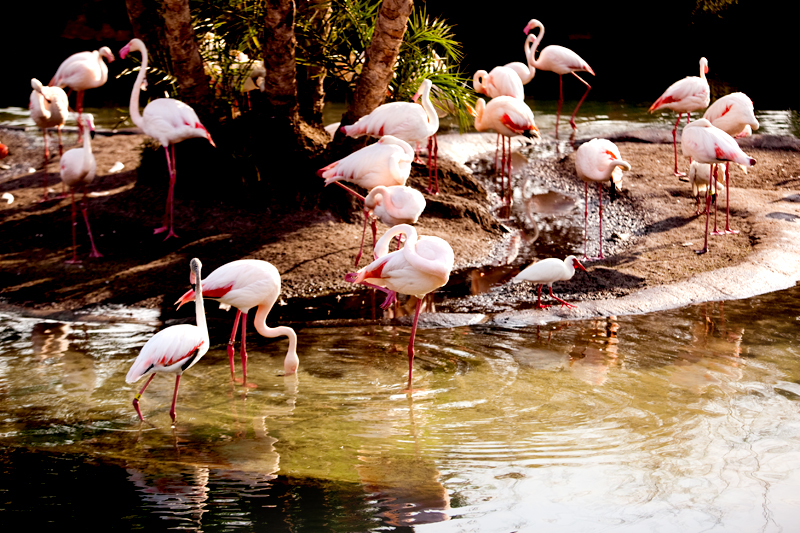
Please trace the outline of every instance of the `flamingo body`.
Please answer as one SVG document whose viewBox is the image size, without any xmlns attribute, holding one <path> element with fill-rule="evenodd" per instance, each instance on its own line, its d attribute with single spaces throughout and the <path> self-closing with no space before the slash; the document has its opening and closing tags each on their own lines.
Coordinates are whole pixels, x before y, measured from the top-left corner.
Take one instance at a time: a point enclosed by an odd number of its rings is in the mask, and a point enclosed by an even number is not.
<svg viewBox="0 0 800 533">
<path fill-rule="evenodd" d="M 514 283 L 525 281 L 529 281 L 539 285 L 538 296 L 538 307 L 543 308 L 550 307 L 541 303 L 541 287 L 546 284 L 552 297 L 568 307 L 574 307 L 574 306 L 554 296 L 552 289 L 552 284 L 557 281 L 569 281 L 574 275 L 576 268 L 585 269 L 573 254 L 562 260 L 555 258 L 547 258 L 530 265 L 510 280 Z"/>
<path fill-rule="evenodd" d="M 202 296 L 202 290 L 198 290 L 195 296 L 196 325 L 181 324 L 172 326 L 157 333 L 143 347 L 126 376 L 126 383 L 133 383 L 147 376 L 151 376 L 134 399 L 133 404 L 140 419 L 144 420 L 139 407 L 139 399 L 156 373 L 170 373 L 176 375 L 176 379 L 172 405 L 170 412 L 171 418 L 175 421 L 175 407 L 181 374 L 196 364 L 208 350 L 210 345 Z M 190 261 L 190 280 L 194 283 L 201 283 L 201 261 L 195 258 Z"/>
<path fill-rule="evenodd" d="M 733 137 L 746 136 L 759 128 L 759 123 L 755 116 L 753 102 L 744 93 L 738 92 L 726 95 L 715 101 L 704 113 L 703 117 L 716 127 L 724 131 Z"/>
<path fill-rule="evenodd" d="M 365 208 L 370 210 L 381 222 L 391 227 L 400 224 L 415 224 L 426 207 L 425 199 L 421 192 L 410 187 L 397 185 L 388 187 L 378 186 L 372 189 L 365 199 Z"/>
<path fill-rule="evenodd" d="M 489 96 L 491 98 L 495 98 L 499 96 L 507 96 L 519 99 L 524 100 L 524 88 L 520 77 L 517 73 L 515 69 L 504 66 L 494 67 L 489 74 L 484 70 L 479 70 L 474 74 L 473 85 L 475 92 Z"/>
<path fill-rule="evenodd" d="M 708 70 L 708 61 L 704 57 L 700 59 L 700 76 L 688 76 L 672 84 L 649 108 L 650 113 L 661 108 L 666 108 L 679 113 L 689 113 L 707 108 L 710 101 L 710 89 L 706 77 Z"/>
<path fill-rule="evenodd" d="M 410 173 L 414 154 L 413 150 L 408 143 L 392 135 L 385 135 L 378 142 L 365 147 L 319 170 L 318 175 L 324 178 L 326 186 L 337 181 L 348 181 L 368 190 L 381 185 L 386 186 L 405 185 Z"/>
<path fill-rule="evenodd" d="M 97 50 L 77 53 L 70 56 L 62 62 L 53 78 L 50 82 L 49 86 L 67 87 L 80 92 L 90 89 L 99 87 L 105 84 L 108 78 L 108 67 L 104 61 L 114 62 L 114 55 L 108 47 L 104 46 Z"/>
<path fill-rule="evenodd" d="M 263 336 L 269 338 L 280 336 L 288 336 L 289 346 L 284 362 L 284 370 L 286 375 L 297 372 L 299 361 L 296 351 L 297 338 L 293 329 L 285 326 L 271 328 L 266 325 L 266 318 L 280 295 L 281 281 L 279 272 L 270 262 L 260 260 L 246 259 L 233 261 L 223 265 L 213 271 L 202 283 L 203 297 L 219 301 L 220 307 L 227 308 L 233 307 L 238 309 L 228 349 L 232 376 L 234 375 L 233 356 L 233 346 L 240 316 L 244 314 L 241 351 L 244 380 L 246 384 L 246 366 L 247 356 L 245 342 L 248 311 L 254 307 L 258 307 L 254 322 L 256 330 Z M 179 307 L 195 298 L 195 290 L 189 290 L 176 302 Z"/>
</svg>

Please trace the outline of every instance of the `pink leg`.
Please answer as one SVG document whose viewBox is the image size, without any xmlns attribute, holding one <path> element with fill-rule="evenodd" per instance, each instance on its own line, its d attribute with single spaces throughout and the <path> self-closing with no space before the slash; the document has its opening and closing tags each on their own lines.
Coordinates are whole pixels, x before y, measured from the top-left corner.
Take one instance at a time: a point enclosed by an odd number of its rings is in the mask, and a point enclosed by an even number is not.
<svg viewBox="0 0 800 533">
<path fill-rule="evenodd" d="M 57 128 L 59 143 L 59 156 L 63 158 L 63 151 L 62 134 L 61 130 L 62 126 L 60 124 Z"/>
<path fill-rule="evenodd" d="M 507 170 L 506 174 L 507 178 L 507 186 L 506 191 L 507 199 L 507 203 L 510 207 L 513 194 L 511 186 L 511 138 L 509 137 L 507 141 L 508 142 L 507 159 Z"/>
<path fill-rule="evenodd" d="M 499 147 L 501 136 L 498 132 L 496 142 L 495 163 L 495 169 L 499 168 L 498 167 L 498 159 Z"/>
<path fill-rule="evenodd" d="M 574 119 L 581 105 L 585 99 L 592 87 L 584 80 L 574 72 L 571 73 L 584 84 L 586 85 L 587 89 L 583 96 L 580 100 L 572 114 L 570 120 L 570 124 L 573 130 L 577 129 Z"/>
<path fill-rule="evenodd" d="M 585 201 L 584 224 L 584 254 L 583 259 L 587 261 L 589 260 L 587 253 L 588 227 L 588 183 L 585 183 Z"/>
<path fill-rule="evenodd" d="M 156 374 L 154 372 L 150 377 L 145 383 L 143 387 L 140 389 L 139 393 L 135 395 L 132 402 L 135 409 L 141 421 L 145 421 L 143 417 L 140 410 L 139 403 L 140 399 L 144 392 Z"/>
<path fill-rule="evenodd" d="M 364 223 L 362 233 L 362 237 L 360 245 L 360 248 L 355 260 L 355 268 L 357 268 L 363 253 L 363 249 L 366 232 L 367 224 L 369 216 L 369 210 L 364 208 Z"/>
<path fill-rule="evenodd" d="M 730 163 L 726 162 L 725 172 L 726 184 L 726 223 L 725 234 L 736 234 L 740 231 L 730 228 L 729 221 L 729 164 Z"/>
<path fill-rule="evenodd" d="M 562 304 L 561 307 L 567 306 L 569 308 L 574 308 L 575 306 L 557 297 L 553 294 L 552 286 L 549 286 L 549 292 L 551 297 L 558 301 Z"/>
<path fill-rule="evenodd" d="M 711 190 L 713 177 L 713 166 L 712 164 L 709 176 L 709 182 L 708 189 L 706 195 L 706 223 L 704 235 L 704 247 L 700 250 L 695 250 L 695 253 L 699 255 L 707 253 L 708 249 L 707 243 L 708 241 L 708 232 L 711 196 L 709 192 Z"/>
<path fill-rule="evenodd" d="M 560 88 L 559 97 L 557 109 L 556 128 L 555 132 L 556 134 L 556 140 L 558 140 L 558 128 L 561 108 L 563 103 L 563 76 L 559 74 L 559 78 Z"/>
<path fill-rule="evenodd" d="M 86 194 L 84 188 L 84 192 L 82 200 L 82 212 L 87 229 L 88 234 L 92 250 L 91 251 L 89 257 L 94 258 L 98 258 L 103 257 L 101 253 L 97 250 L 95 244 L 91 230 L 88 218 L 86 203 Z"/>
<path fill-rule="evenodd" d="M 71 191 L 72 207 L 72 231 L 73 255 L 72 259 L 65 262 L 68 264 L 78 264 L 82 262 L 77 258 L 76 233 L 76 206 L 74 196 L 74 191 L 75 190 Z"/>
<path fill-rule="evenodd" d="M 243 378 L 242 382 L 246 387 L 247 381 L 246 377 L 247 373 L 247 364 L 246 341 L 246 336 L 247 314 L 246 312 L 242 313 L 243 318 L 241 338 L 240 355 L 242 366 L 243 374 Z"/>
<path fill-rule="evenodd" d="M 234 323 L 231 335 L 227 347 L 227 352 L 229 359 L 232 380 L 236 379 L 235 378 L 234 353 L 235 338 L 238 328 L 240 318 L 242 313 L 238 308 L 237 310 Z"/>
<path fill-rule="evenodd" d="M 418 322 L 419 315 L 421 310 L 422 299 L 418 299 L 415 312 L 412 329 L 410 337 L 408 349 L 409 369 L 408 390 L 412 391 L 412 384 L 413 362 L 415 354 L 414 347 L 415 338 Z"/>
<path fill-rule="evenodd" d="M 677 140 L 677 129 L 681 119 L 682 113 L 679 113 L 679 115 L 673 130 L 674 159 L 675 163 L 674 170 L 674 176 L 685 176 L 686 174 L 678 170 Z"/>
<path fill-rule="evenodd" d="M 717 220 L 718 198 L 717 177 L 717 173 L 718 169 L 717 165 L 712 165 L 713 171 L 712 170 L 713 177 L 714 193 L 712 198 L 714 206 L 714 228 L 710 235 L 722 235 L 725 233 L 717 229 Z"/>
<path fill-rule="evenodd" d="M 175 411 L 178 391 L 179 383 L 181 378 L 181 374 L 176 375 L 175 387 L 173 397 L 172 405 L 170 411 L 170 415 L 174 425 L 176 419 L 176 413 Z"/>
<path fill-rule="evenodd" d="M 48 198 L 48 189 L 49 185 L 48 172 L 49 152 L 48 147 L 48 138 L 46 128 L 42 128 L 43 135 L 44 141 L 45 154 L 44 169 L 44 186 L 43 195 L 39 202 L 46 201 Z"/>
<path fill-rule="evenodd" d="M 541 309 L 546 309 L 550 307 L 550 305 L 542 304 L 541 301 L 541 292 L 543 285 L 539 283 L 538 294 L 537 303 L 537 307 Z"/>
<path fill-rule="evenodd" d="M 434 184 L 432 191 L 432 194 L 439 194 L 438 173 L 438 141 L 436 133 L 429 138 L 429 188 L 428 192 L 431 193 L 431 167 L 432 169 L 432 173 Z"/>
<path fill-rule="evenodd" d="M 603 215 L 602 192 L 602 188 L 601 183 L 598 183 L 599 210 L 599 226 L 600 236 L 599 247 L 600 251 L 598 259 L 604 259 L 602 247 L 602 223 Z M 551 295 L 552 293 L 552 287 L 550 287 Z M 614 186 L 612 182 L 611 184 L 612 188 Z"/>
<path fill-rule="evenodd" d="M 77 91 L 76 98 L 76 110 L 78 115 L 77 119 L 79 134 L 78 143 L 82 143 L 83 133 L 83 123 L 81 119 L 82 115 L 83 105 L 82 103 L 83 99 L 84 91 Z"/>
</svg>

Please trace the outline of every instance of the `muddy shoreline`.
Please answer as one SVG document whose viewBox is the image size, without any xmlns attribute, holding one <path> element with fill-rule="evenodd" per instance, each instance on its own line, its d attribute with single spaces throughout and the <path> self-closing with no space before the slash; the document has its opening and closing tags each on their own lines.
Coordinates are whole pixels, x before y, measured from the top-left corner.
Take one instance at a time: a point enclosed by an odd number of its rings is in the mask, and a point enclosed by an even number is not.
<svg viewBox="0 0 800 533">
<path fill-rule="evenodd" d="M 755 135 L 741 144 L 759 163 L 746 174 L 734 169 L 730 202 L 732 222 L 740 234 L 710 238 L 710 253 L 698 257 L 692 250 L 701 246 L 705 216 L 695 216 L 690 186 L 671 175 L 672 149 L 669 131 L 645 130 L 612 138 L 633 169 L 626 174 L 621 197 L 611 204 L 604 195 L 604 260 L 587 263 L 588 274 L 554 284 L 555 293 L 578 307 L 535 310 L 535 286 L 502 284 L 536 258 L 583 252 L 584 187 L 574 175 L 574 157 L 568 146 L 548 140 L 532 145 L 514 141 L 515 207 L 507 219 L 498 219 L 492 174 L 494 134 L 444 135 L 440 137 L 440 157 L 445 158 L 442 195 L 427 198 L 429 207 L 417 226 L 420 234 L 436 235 L 449 240 L 457 256 L 451 284 L 437 295 L 436 312 L 423 321 L 430 326 L 481 322 L 504 325 L 536 324 L 554 320 L 651 311 L 703 301 L 745 297 L 789 287 L 800 278 L 800 255 L 795 250 L 800 231 L 800 148 L 793 138 Z M 201 257 L 209 270 L 231 260 L 248 257 L 269 260 L 282 272 L 282 305 L 272 312 L 302 322 L 324 323 L 332 319 L 385 320 L 359 308 L 370 292 L 345 282 L 361 237 L 361 224 L 342 222 L 328 212 L 299 213 L 274 220 L 260 211 L 179 199 L 175 216 L 184 220 L 179 239 L 165 242 L 152 234 L 165 193 L 134 187 L 143 135 L 99 135 L 93 145 L 99 168 L 89 207 L 98 248 L 106 257 L 74 266 L 64 264 L 70 253 L 69 198 L 41 201 L 44 176 L 43 161 L 40 133 L 0 129 L 0 139 L 12 148 L 0 172 L 0 193 L 12 193 L 14 201 L 0 203 L 0 302 L 5 310 L 51 319 L 126 319 L 106 310 L 126 307 L 160 309 L 163 322 L 179 319 L 171 304 L 187 286 L 185 267 L 192 255 Z M 597 254 L 597 190 L 589 191 L 589 255 Z M 322 299 L 352 300 L 348 308 L 328 307 L 329 318 L 302 309 Z M 58 193 L 58 157 L 47 166 L 51 190 Z M 423 166 L 416 167 L 410 184 L 423 188 L 427 180 Z M 88 246 L 79 226 L 79 252 L 85 256 Z M 66 134 L 66 149 L 76 141 Z"/>
</svg>

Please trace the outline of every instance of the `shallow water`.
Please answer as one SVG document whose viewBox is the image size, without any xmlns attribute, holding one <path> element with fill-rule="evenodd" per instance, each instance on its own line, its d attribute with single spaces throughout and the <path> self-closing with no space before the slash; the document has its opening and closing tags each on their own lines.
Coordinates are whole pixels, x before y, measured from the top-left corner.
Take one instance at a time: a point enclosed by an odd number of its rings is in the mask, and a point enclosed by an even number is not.
<svg viewBox="0 0 800 533">
<path fill-rule="evenodd" d="M 406 395 L 408 326 L 306 327 L 299 329 L 300 372 L 295 377 L 280 376 L 286 342 L 250 336 L 249 388 L 231 384 L 223 335 L 211 334 L 216 346 L 182 378 L 174 430 L 168 415 L 174 381 L 169 377 L 156 377 L 141 401 L 147 423 L 140 424 L 129 401 L 142 384 L 126 385 L 123 378 L 139 349 L 156 329 L 144 323 L 60 323 L 0 314 L 0 493 L 0 509 L 32 525 L 102 520 L 127 526 L 216 531 L 268 527 L 270 531 L 379 531 L 413 528 L 423 531 L 789 531 L 800 519 L 800 348 L 795 336 L 800 313 L 800 288 L 744 300 L 705 304 L 654 314 L 561 323 L 537 328 L 503 329 L 478 326 L 419 331 L 413 395 Z"/>
</svg>

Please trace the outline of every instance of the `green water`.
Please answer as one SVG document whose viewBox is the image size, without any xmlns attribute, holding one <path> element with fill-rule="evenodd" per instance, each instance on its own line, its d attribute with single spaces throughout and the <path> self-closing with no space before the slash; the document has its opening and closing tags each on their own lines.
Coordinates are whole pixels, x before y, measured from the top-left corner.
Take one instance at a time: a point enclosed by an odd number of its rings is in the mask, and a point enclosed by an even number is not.
<svg viewBox="0 0 800 533">
<path fill-rule="evenodd" d="M 561 323 L 536 328 L 502 329 L 477 326 L 419 331 L 413 395 L 404 394 L 408 326 L 298 327 L 300 370 L 296 376 L 280 376 L 287 341 L 250 336 L 249 388 L 231 383 L 223 334 L 212 334 L 213 349 L 182 378 L 174 429 L 168 415 L 174 382 L 171 376 L 157 376 L 141 400 L 146 423 L 140 424 L 130 403 L 139 386 L 124 383 L 126 370 L 154 329 L 143 324 L 60 323 L 0 315 L 0 489 L 3 514 L 33 525 L 83 523 L 98 519 L 132 528 L 204 530 L 337 531 L 437 530 L 460 531 L 790 531 L 800 520 L 800 359 L 796 331 L 800 313 L 800 288 L 744 300 L 705 304 L 654 314 Z"/>
</svg>

